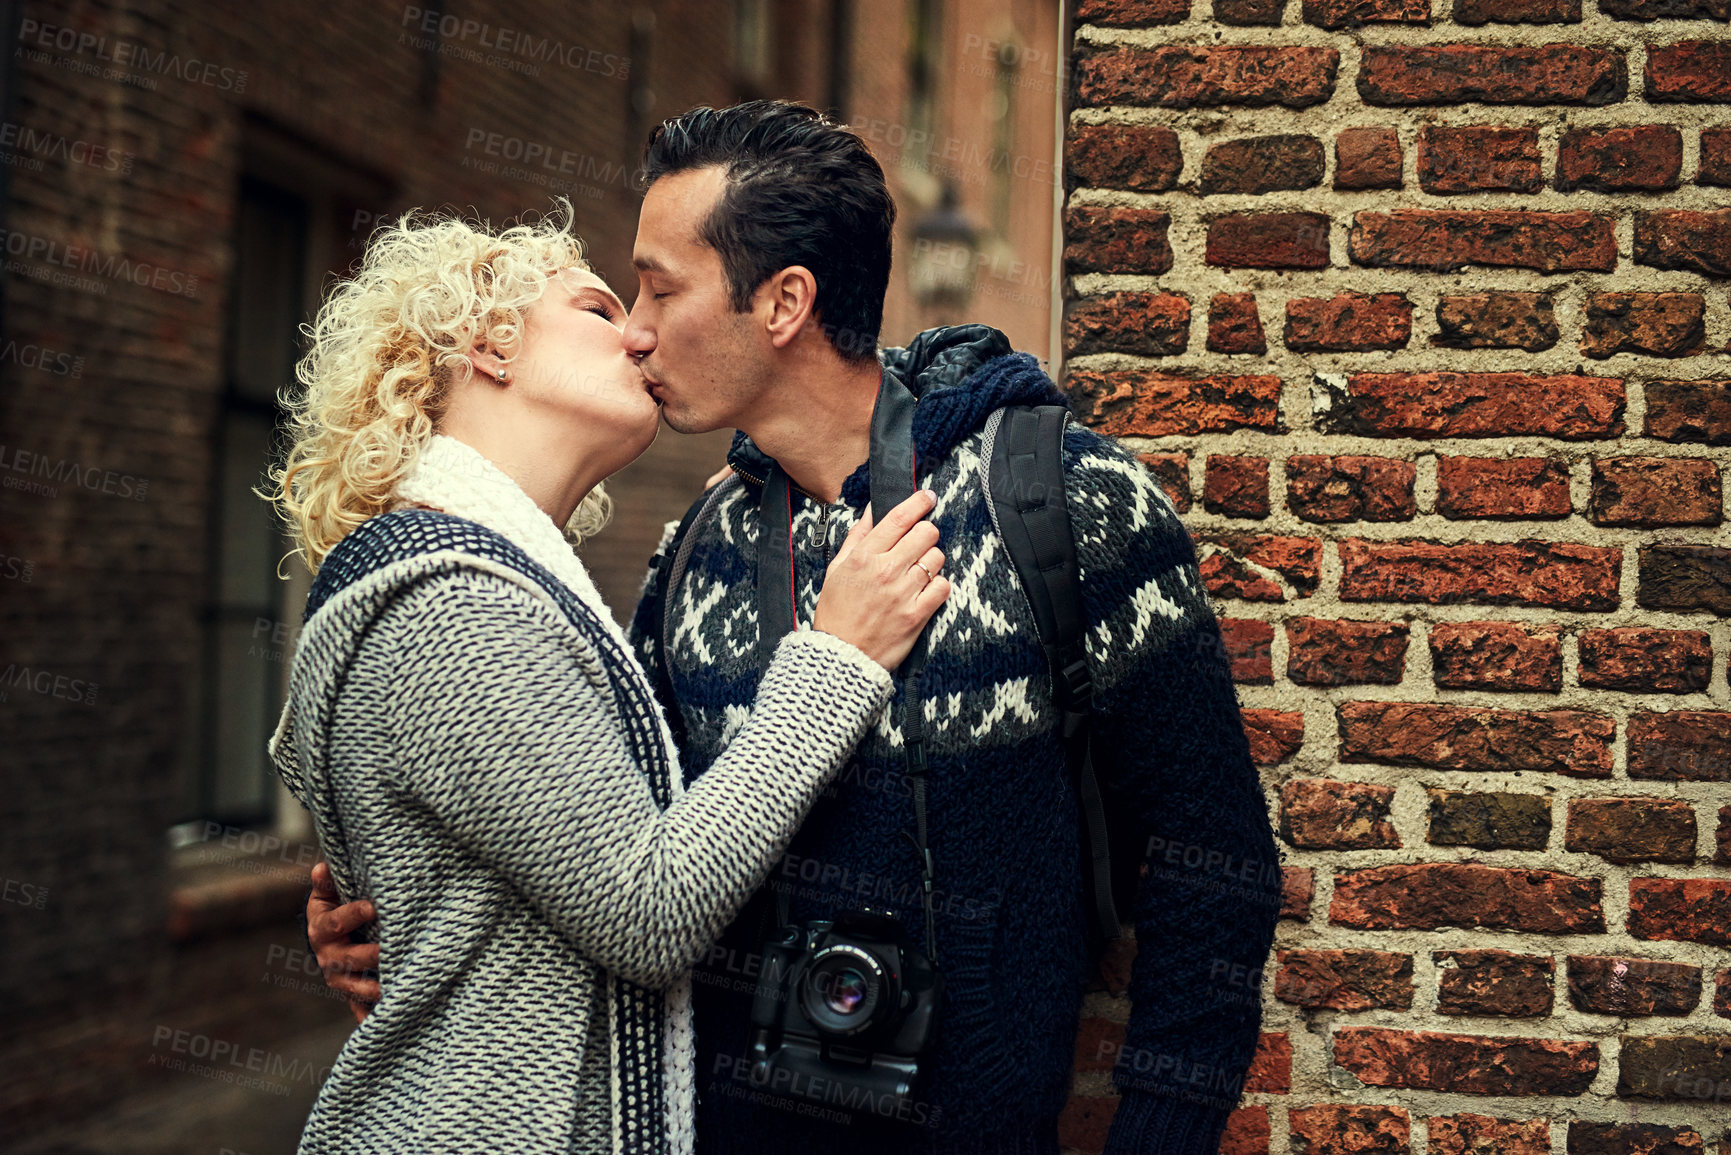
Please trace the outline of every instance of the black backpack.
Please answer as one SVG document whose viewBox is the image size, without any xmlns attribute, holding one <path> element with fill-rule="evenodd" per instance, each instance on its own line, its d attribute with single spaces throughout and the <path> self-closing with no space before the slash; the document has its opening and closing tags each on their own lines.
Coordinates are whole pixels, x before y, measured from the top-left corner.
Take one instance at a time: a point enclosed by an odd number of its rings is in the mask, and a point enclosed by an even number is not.
<svg viewBox="0 0 1731 1155">
<path fill-rule="evenodd" d="M 1051 676 L 1054 703 L 1062 714 L 1066 756 L 1078 802 L 1084 859 L 1082 863 L 1090 950 L 1097 959 L 1106 942 L 1122 935 L 1120 912 L 1131 909 L 1138 880 L 1141 858 L 1132 851 L 1138 839 L 1128 806 L 1110 806 L 1095 769 L 1090 736 L 1092 685 L 1084 644 L 1085 625 L 1076 552 L 1065 496 L 1062 441 L 1069 414 L 1063 406 L 1010 406 L 995 410 L 987 420 L 982 467 L 993 523 L 1009 554 L 1034 617 Z M 696 500 L 680 522 L 662 563 L 669 567 L 661 601 L 653 608 L 650 623 L 662 647 L 656 689 L 676 738 L 683 744 L 682 719 L 672 697 L 667 660 L 672 602 L 689 558 L 692 526 L 705 516 L 719 485 Z"/>
</svg>

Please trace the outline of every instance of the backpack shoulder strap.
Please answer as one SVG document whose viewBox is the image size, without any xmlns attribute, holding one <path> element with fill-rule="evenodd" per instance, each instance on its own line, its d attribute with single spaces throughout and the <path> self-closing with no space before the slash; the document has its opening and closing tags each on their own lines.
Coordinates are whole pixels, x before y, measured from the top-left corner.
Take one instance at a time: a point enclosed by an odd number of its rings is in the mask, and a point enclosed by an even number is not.
<svg viewBox="0 0 1731 1155">
<path fill-rule="evenodd" d="M 1117 938 L 1122 931 L 1113 896 L 1113 875 L 1105 807 L 1091 754 L 1088 723 L 1093 689 L 1087 659 L 1079 567 L 1064 488 L 1063 437 L 1070 413 L 1063 406 L 1007 406 L 991 414 L 986 427 L 984 456 L 991 515 L 1030 603 L 1051 674 L 1053 698 L 1063 717 L 1063 739 L 1077 794 L 1085 838 L 1084 881 L 1090 916 L 1091 944 L 1097 953 L 1105 940 Z"/>
</svg>

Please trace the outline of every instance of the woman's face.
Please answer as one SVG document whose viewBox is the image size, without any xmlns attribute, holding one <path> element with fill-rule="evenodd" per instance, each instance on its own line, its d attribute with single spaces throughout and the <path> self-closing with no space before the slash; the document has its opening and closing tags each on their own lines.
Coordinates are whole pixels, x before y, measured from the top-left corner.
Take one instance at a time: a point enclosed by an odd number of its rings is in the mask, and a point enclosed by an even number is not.
<svg viewBox="0 0 1731 1155">
<path fill-rule="evenodd" d="M 621 334 L 628 315 L 621 301 L 597 274 L 573 267 L 550 278 L 543 298 L 523 311 L 524 327 L 517 355 L 507 363 L 511 387 L 536 405 L 576 419 L 599 435 L 593 441 L 619 460 L 608 467 L 608 474 L 637 458 L 653 441 L 659 425 L 659 410 L 633 357 L 627 353 Z"/>
</svg>

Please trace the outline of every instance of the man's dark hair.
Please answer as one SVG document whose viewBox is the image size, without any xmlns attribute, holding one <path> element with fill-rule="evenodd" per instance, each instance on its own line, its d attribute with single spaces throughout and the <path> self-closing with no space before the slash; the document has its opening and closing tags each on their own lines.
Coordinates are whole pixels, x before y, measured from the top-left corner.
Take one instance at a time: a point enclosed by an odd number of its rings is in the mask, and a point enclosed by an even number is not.
<svg viewBox="0 0 1731 1155">
<path fill-rule="evenodd" d="M 795 264 L 809 268 L 817 284 L 814 310 L 827 337 L 845 360 L 858 363 L 875 357 L 890 269 L 895 207 L 881 167 L 857 134 L 810 106 L 782 100 L 756 100 L 721 109 L 699 107 L 665 121 L 652 131 L 646 148 L 643 177 L 645 187 L 666 174 L 720 165 L 727 183 L 723 194 L 699 230 L 700 239 L 720 253 L 734 311 L 745 312 L 754 290 L 775 272 Z"/>
</svg>

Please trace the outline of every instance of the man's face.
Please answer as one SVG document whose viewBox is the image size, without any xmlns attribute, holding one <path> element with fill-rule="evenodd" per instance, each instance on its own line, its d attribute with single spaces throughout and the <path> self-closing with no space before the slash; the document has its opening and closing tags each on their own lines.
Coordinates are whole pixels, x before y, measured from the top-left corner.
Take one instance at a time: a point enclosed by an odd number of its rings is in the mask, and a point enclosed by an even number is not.
<svg viewBox="0 0 1731 1155">
<path fill-rule="evenodd" d="M 727 279 L 718 253 L 699 239 L 699 230 L 724 191 L 725 179 L 719 166 L 664 175 L 648 188 L 642 207 L 632 260 L 639 274 L 639 290 L 623 334 L 627 351 L 640 356 L 639 364 L 668 425 L 679 433 L 698 433 L 745 426 L 751 408 L 770 389 L 770 341 L 754 309 L 738 314 L 731 309 Z"/>
</svg>

